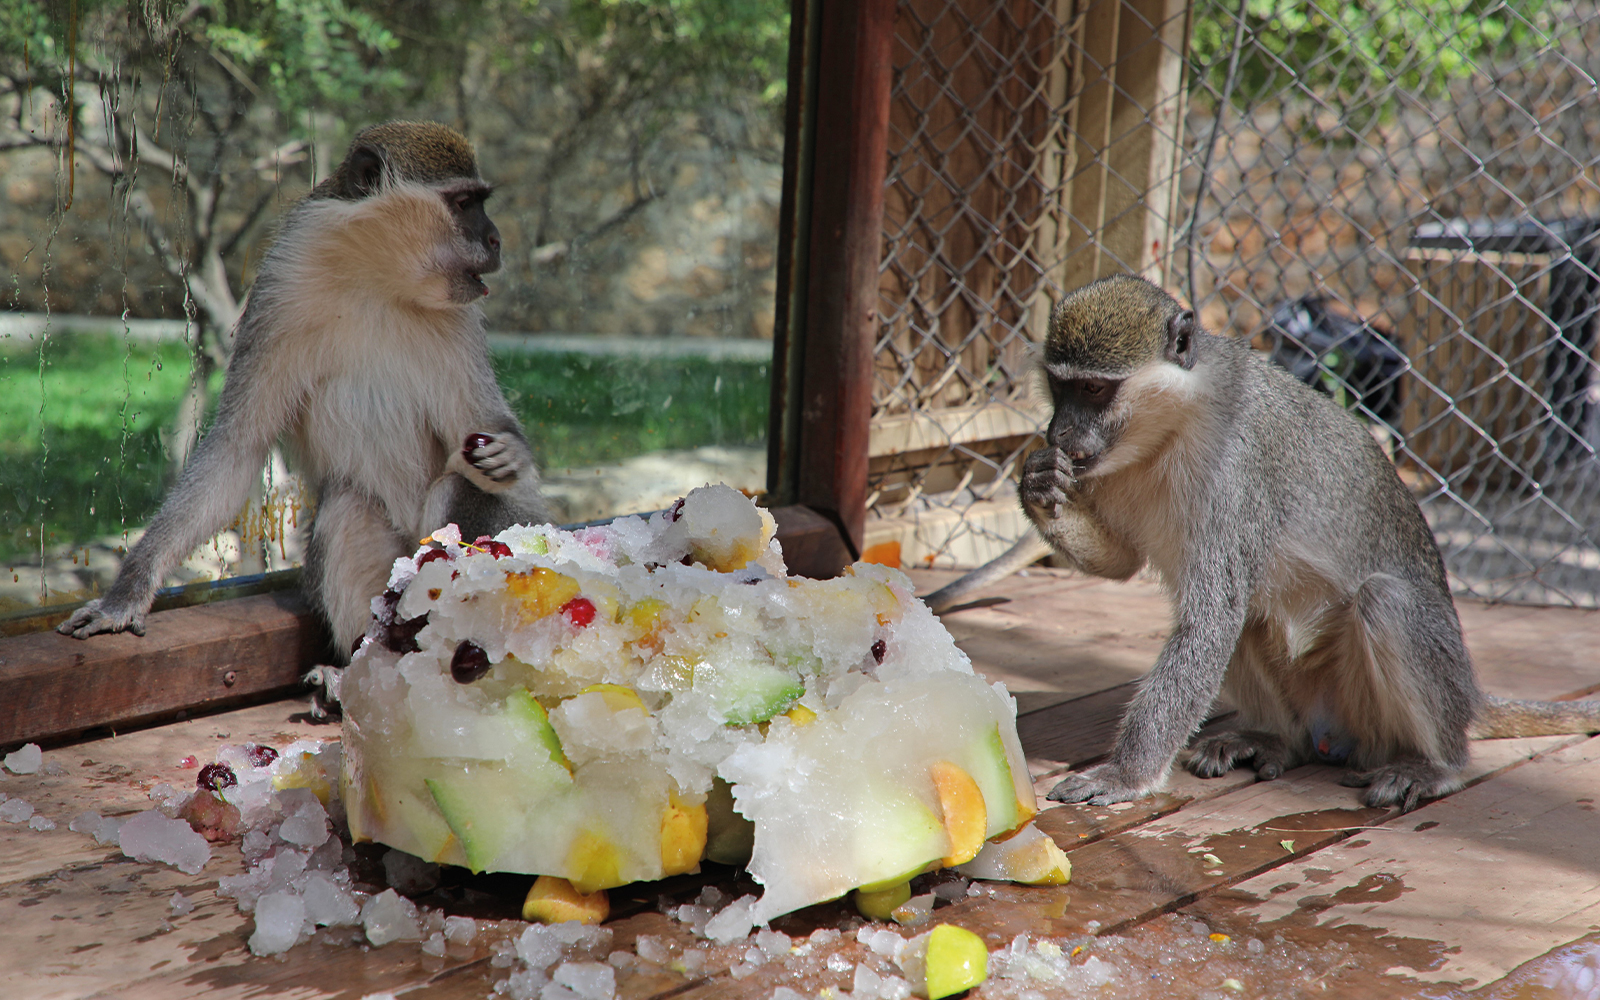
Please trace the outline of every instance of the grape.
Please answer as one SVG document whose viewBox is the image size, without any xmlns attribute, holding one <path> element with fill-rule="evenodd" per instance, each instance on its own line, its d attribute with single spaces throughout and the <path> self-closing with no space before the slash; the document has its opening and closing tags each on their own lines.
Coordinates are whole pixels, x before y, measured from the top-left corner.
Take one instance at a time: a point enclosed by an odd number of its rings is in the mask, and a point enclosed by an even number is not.
<svg viewBox="0 0 1600 1000">
<path fill-rule="evenodd" d="M 480 647 L 469 641 L 463 641 L 457 648 L 451 662 L 451 674 L 454 680 L 463 684 L 471 683 L 486 675 L 489 671 L 491 666 L 486 652 Z"/>
</svg>

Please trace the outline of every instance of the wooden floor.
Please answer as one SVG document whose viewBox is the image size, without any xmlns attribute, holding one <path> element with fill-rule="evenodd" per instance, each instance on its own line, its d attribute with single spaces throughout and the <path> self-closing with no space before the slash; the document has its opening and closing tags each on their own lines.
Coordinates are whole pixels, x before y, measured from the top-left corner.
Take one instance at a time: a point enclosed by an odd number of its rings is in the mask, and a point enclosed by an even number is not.
<svg viewBox="0 0 1600 1000">
<path fill-rule="evenodd" d="M 1001 885 L 938 910 L 938 920 L 966 925 L 1000 948 L 1020 933 L 1072 942 L 1123 971 L 1103 992 L 1067 993 L 1036 982 L 1037 996 L 1288 997 L 1389 997 L 1600 998 L 1600 738 L 1548 737 L 1477 743 L 1466 789 L 1407 814 L 1362 807 L 1334 769 L 1309 766 L 1260 784 L 1247 771 L 1207 782 L 1179 774 L 1160 796 L 1107 809 L 1054 806 L 1038 819 L 1074 861 L 1072 884 L 1054 889 Z M 124 815 L 147 808 L 151 785 L 193 781 L 179 761 L 229 743 L 336 737 L 336 728 L 311 725 L 300 702 L 278 702 L 46 751 L 60 773 L 0 777 L 0 792 L 32 802 L 56 830 L 0 823 L 0 996 L 22 998 L 340 997 L 355 1000 L 382 991 L 409 998 L 485 998 L 507 971 L 492 964 L 489 945 L 521 929 L 514 917 L 528 880 L 463 876 L 421 902 L 481 918 L 502 918 L 476 946 L 427 957 L 414 942 L 369 949 L 315 939 L 278 958 L 254 958 L 244 947 L 251 920 L 215 892 L 218 878 L 243 871 L 237 846 L 223 845 L 198 876 L 130 860 L 65 827 L 81 809 Z M 1058 771 L 1104 753 L 1132 684 L 1152 663 L 1167 629 L 1166 603 L 1151 583 L 1112 584 L 1038 570 L 996 586 L 989 601 L 948 614 L 944 621 L 982 672 L 1009 685 L 1023 713 L 1018 724 L 1040 789 L 1048 789 Z M 1561 699 L 1600 690 L 1600 613 L 1466 605 L 1460 611 L 1485 689 L 1503 695 Z M 830 969 L 871 959 L 850 934 L 786 971 L 770 965 L 736 979 L 714 960 L 697 976 L 646 963 L 623 964 L 619 997 L 770 997 L 775 987 L 850 989 L 850 975 Z M 614 893 L 613 948 L 627 951 L 638 934 L 660 935 L 677 949 L 693 943 L 686 928 L 658 912 L 660 894 L 686 902 L 717 876 L 710 874 Z M 841 903 L 786 917 L 775 926 L 795 935 L 850 919 Z M 1170 965 L 1182 947 L 1211 949 L 1200 965 Z M 169 901 L 180 891 L 197 905 L 190 914 L 173 915 Z M 366 851 L 355 870 L 376 883 L 382 872 Z M 994 984 L 995 995 L 1018 996 L 1027 981 Z M 924 592 L 946 575 L 913 573 Z"/>
</svg>

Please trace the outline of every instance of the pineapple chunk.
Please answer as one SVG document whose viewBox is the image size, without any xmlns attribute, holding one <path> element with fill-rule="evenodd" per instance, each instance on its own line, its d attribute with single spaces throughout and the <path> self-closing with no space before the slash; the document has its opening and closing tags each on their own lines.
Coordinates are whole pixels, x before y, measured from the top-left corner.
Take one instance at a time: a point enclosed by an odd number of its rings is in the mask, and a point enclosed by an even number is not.
<svg viewBox="0 0 1600 1000">
<path fill-rule="evenodd" d="M 547 923 L 556 923 L 570 921 L 594 925 L 603 922 L 610 913 L 608 894 L 603 888 L 587 894 L 579 892 L 568 879 L 543 875 L 536 879 L 523 904 L 522 915 L 525 920 Z"/>
</svg>

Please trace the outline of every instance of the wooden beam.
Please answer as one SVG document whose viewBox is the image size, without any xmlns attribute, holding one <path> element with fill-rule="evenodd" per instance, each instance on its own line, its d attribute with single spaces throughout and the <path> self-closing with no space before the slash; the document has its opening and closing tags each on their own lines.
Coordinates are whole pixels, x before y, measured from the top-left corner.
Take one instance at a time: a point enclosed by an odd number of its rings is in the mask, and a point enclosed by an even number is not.
<svg viewBox="0 0 1600 1000">
<path fill-rule="evenodd" d="M 809 232 L 807 287 L 795 290 L 806 302 L 799 410 L 797 501 L 838 523 L 853 555 L 860 552 L 864 534 L 873 349 L 877 327 L 877 296 L 880 261 L 895 2 L 891 0 L 826 1 L 821 6 Z"/>
<path fill-rule="evenodd" d="M 117 633 L 79 640 L 48 631 L 0 640 L 0 746 L 58 739 L 99 727 L 121 728 L 176 718 L 178 713 L 211 710 L 279 695 L 297 689 L 302 675 L 327 648 L 322 627 L 297 591 L 278 592 L 150 614 L 145 637 Z"/>
</svg>

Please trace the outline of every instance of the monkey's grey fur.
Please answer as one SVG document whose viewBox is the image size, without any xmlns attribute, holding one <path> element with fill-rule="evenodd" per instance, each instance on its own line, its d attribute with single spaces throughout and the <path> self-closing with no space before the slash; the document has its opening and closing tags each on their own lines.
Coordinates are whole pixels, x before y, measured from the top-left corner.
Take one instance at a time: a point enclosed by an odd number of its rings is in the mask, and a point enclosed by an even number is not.
<svg viewBox="0 0 1600 1000">
<path fill-rule="evenodd" d="M 528 444 L 492 373 L 478 300 L 487 291 L 479 277 L 500 267 L 500 236 L 481 206 L 488 195 L 468 142 L 452 130 L 432 123 L 390 123 L 359 132 L 339 170 L 289 213 L 262 263 L 238 329 L 215 420 L 105 595 L 77 610 L 58 630 L 80 638 L 124 629 L 143 635 L 145 615 L 163 578 L 196 546 L 232 521 L 245 504 L 273 445 L 280 437 L 316 499 L 303 574 L 305 591 L 330 628 L 334 660 L 342 662 L 367 626 L 372 598 L 382 593 L 395 557 L 411 553 L 424 535 L 453 520 L 468 540 L 515 524 L 549 520 Z"/>
<path fill-rule="evenodd" d="M 1470 736 L 1600 731 L 1600 703 L 1548 704 L 1487 699 L 1479 692 L 1434 538 L 1411 494 L 1365 428 L 1334 402 L 1268 363 L 1241 341 L 1206 334 L 1174 299 L 1142 278 L 1118 277 L 1095 283 L 1063 299 L 1052 316 L 1042 362 L 1055 404 L 1045 447 L 1027 457 L 1020 491 L 1024 509 L 1046 539 L 1077 568 L 1094 575 L 1124 580 L 1149 563 L 1171 593 L 1174 617 L 1170 639 L 1127 710 L 1108 762 L 1065 778 L 1049 798 L 1105 804 L 1136 798 L 1156 789 L 1221 692 L 1239 708 L 1240 731 L 1202 738 L 1186 755 L 1189 769 L 1215 777 L 1246 761 L 1265 779 L 1310 759 L 1349 763 L 1348 784 L 1366 786 L 1365 803 L 1409 807 L 1458 787 Z"/>
</svg>

